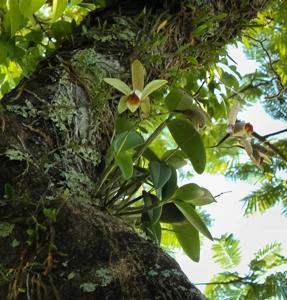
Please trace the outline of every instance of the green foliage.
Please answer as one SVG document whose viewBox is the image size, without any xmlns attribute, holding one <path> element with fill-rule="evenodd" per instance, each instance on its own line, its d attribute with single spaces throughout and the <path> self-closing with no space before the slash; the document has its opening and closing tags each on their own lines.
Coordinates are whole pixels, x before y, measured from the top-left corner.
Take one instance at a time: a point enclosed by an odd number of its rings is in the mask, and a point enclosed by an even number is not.
<svg viewBox="0 0 287 300">
<path fill-rule="evenodd" d="M 167 183 L 171 176 L 171 170 L 164 162 L 152 161 L 151 161 L 149 165 L 149 169 L 151 178 L 155 189 L 160 189 Z"/>
<path fill-rule="evenodd" d="M 168 127 L 173 137 L 177 144 L 190 160 L 196 172 L 200 174 L 204 172 L 206 162 L 206 158 L 205 149 L 200 135 L 193 126 L 191 122 L 187 120 L 181 119 L 174 119 L 169 122 Z"/>
<path fill-rule="evenodd" d="M 1 222 L 0 225 L 0 237 L 4 238 L 9 236 L 12 232 L 15 225 L 11 223 L 5 222 Z"/>
<path fill-rule="evenodd" d="M 285 299 L 287 294 L 287 272 L 275 272 L 272 274 L 269 273 L 278 267 L 287 264 L 287 260 L 281 253 L 281 245 L 278 243 L 274 243 L 264 247 L 255 254 L 249 265 L 250 269 L 246 276 L 241 276 L 236 272 L 222 272 L 215 276 L 205 289 L 206 296 L 213 300 L 220 299 L 241 299 L 245 300 L 262 299 Z M 232 239 L 231 235 L 222 237 L 225 239 L 229 237 L 229 241 L 224 245 L 222 244 L 225 250 L 228 243 L 232 249 L 228 254 L 235 260 L 236 256 L 239 260 L 239 254 L 238 241 Z M 219 248 L 216 248 L 217 259 L 223 263 L 223 267 L 227 267 L 229 263 L 227 260 L 219 258 L 220 256 L 224 257 L 223 250 Z M 221 238 L 220 240 L 221 244 L 223 241 Z"/>
<path fill-rule="evenodd" d="M 178 209 L 179 209 L 189 222 L 192 225 L 200 232 L 205 236 L 210 239 L 212 240 L 213 239 L 211 234 L 205 224 L 201 218 L 190 204 L 181 201 L 175 200 L 174 202 Z"/>
<path fill-rule="evenodd" d="M 262 275 L 272 268 L 287 264 L 287 260 L 281 255 L 282 249 L 281 244 L 277 242 L 275 242 L 265 246 L 265 247 L 261 249 L 256 253 L 255 252 L 255 257 L 250 263 L 250 269 L 255 272 Z"/>
<path fill-rule="evenodd" d="M 220 237 L 212 246 L 213 253 L 213 258 L 215 262 L 219 264 L 222 268 L 227 269 L 233 268 L 236 266 L 240 263 L 241 256 L 241 252 L 239 246 L 239 241 L 235 239 L 234 240 L 233 234 L 225 234 Z"/>
<path fill-rule="evenodd" d="M 198 230 L 189 223 L 187 222 L 183 222 L 181 223 L 177 223 L 172 225 L 176 236 L 178 241 L 179 241 L 180 245 L 184 251 L 193 261 L 198 262 L 200 258 L 200 243 L 199 234 Z"/>
<path fill-rule="evenodd" d="M 242 199 L 244 203 L 245 209 L 245 214 L 250 215 L 258 211 L 262 213 L 271 207 L 280 202 L 287 197 L 287 194 L 284 180 L 280 180 L 280 181 L 276 183 L 271 181 L 272 182 L 267 182 L 262 185 L 259 189 L 253 192 Z"/>
<path fill-rule="evenodd" d="M 171 172 L 171 176 L 170 177 L 166 183 L 162 188 L 161 193 L 162 191 L 162 198 L 163 200 L 167 200 L 171 198 L 177 189 L 177 173 L 175 168 L 171 167 L 170 168 Z"/>
<path fill-rule="evenodd" d="M 102 1 L 76 1 L 58 0 L 51 1 L 43 0 L 10 0 L 5 1 L 1 4 L 0 23 L 0 45 L 1 49 L 0 58 L 0 98 L 16 86 L 23 76 L 28 77 L 35 69 L 38 62 L 53 53 L 58 45 L 58 42 L 72 33 L 74 24 L 79 24 L 90 11 L 103 5 Z"/>
<path fill-rule="evenodd" d="M 165 104 L 169 111 L 182 110 L 190 109 L 193 107 L 194 103 L 194 101 L 190 94 L 189 94 L 185 91 L 181 89 L 173 89 L 167 96 L 165 99 Z"/>
<path fill-rule="evenodd" d="M 160 200 L 154 195 L 143 191 L 143 199 L 145 207 L 145 210 L 143 211 L 142 218 L 142 222 L 145 223 L 153 225 L 158 222 L 161 216 L 162 208 L 162 206 L 160 206 Z"/>
<path fill-rule="evenodd" d="M 211 194 L 207 189 L 200 187 L 196 184 L 193 183 L 184 185 L 177 189 L 177 190 L 173 196 L 174 199 L 181 200 L 192 204 L 198 206 L 209 204 L 210 204 L 216 201 L 215 200 Z"/>
<path fill-rule="evenodd" d="M 216 202 L 210 192 L 192 182 L 179 186 L 177 174 L 186 175 L 185 169 L 178 170 L 186 165 L 189 158 L 195 172 L 226 173 L 235 178 L 262 180 L 262 187 L 244 198 L 246 214 L 264 211 L 278 202 L 283 202 L 287 213 L 286 182 L 276 176 L 276 172 L 287 167 L 283 162 L 275 159 L 273 165 L 264 167 L 264 173 L 253 165 L 239 163 L 239 154 L 243 147 L 237 143 L 240 139 L 226 139 L 223 144 L 217 145 L 227 132 L 227 114 L 236 99 L 243 105 L 252 103 L 262 96 L 267 96 L 262 104 L 274 117 L 286 120 L 286 97 L 285 93 L 287 80 L 286 57 L 286 4 L 278 0 L 255 20 L 251 30 L 246 31 L 242 41 L 251 48 L 246 53 L 251 57 L 255 56 L 262 64 L 259 70 L 242 78 L 234 66 L 230 66 L 224 50 L 216 65 L 214 52 L 218 55 L 217 44 L 203 51 L 211 53 L 203 64 L 190 48 L 198 49 L 197 39 L 204 41 L 216 30 L 226 14 L 194 16 L 192 23 L 192 41 L 178 49 L 178 55 L 193 66 L 185 70 L 170 70 L 167 75 L 165 70 L 154 70 L 167 78 L 174 77 L 174 82 L 164 91 L 154 92 L 168 82 L 162 79 L 152 81 L 144 87 L 144 68 L 137 60 L 132 64 L 131 77 L 133 90 L 118 78 L 106 78 L 114 68 L 120 73 L 120 67 L 95 51 L 88 49 L 78 51 L 73 58 L 72 65 L 90 94 L 103 102 L 108 88 L 104 81 L 124 94 L 119 101 L 119 113 L 129 108 L 132 112 L 140 106 L 144 116 L 130 120 L 128 114 L 123 117 L 116 116 L 115 134 L 105 160 L 105 170 L 97 182 L 74 168 L 64 170 L 61 175 L 69 193 L 83 203 L 92 196 L 110 213 L 123 218 L 144 232 L 148 238 L 159 244 L 180 246 L 193 261 L 200 261 L 200 233 L 212 240 L 207 221 L 199 207 Z M 1 4 L 0 53 L 0 98 L 16 86 L 23 76 L 29 77 L 40 60 L 51 55 L 62 41 L 73 33 L 75 24 L 79 24 L 87 12 L 104 5 L 105 1 L 57 0 L 11 0 Z M 286 273 L 278 273 L 262 278 L 263 273 L 287 262 L 281 255 L 279 247 L 274 244 L 262 250 L 250 263 L 250 274 L 242 278 L 236 273 L 221 273 L 213 280 L 224 283 L 207 287 L 207 293 L 213 299 L 267 299 L 274 296 L 285 298 Z M 137 45 L 137 35 L 130 28 L 125 20 L 118 17 L 107 35 L 91 31 L 84 34 L 96 43 L 120 39 L 135 49 L 135 53 L 147 53 L 146 49 L 162 43 L 169 37 L 158 34 L 149 45 Z M 84 120 L 86 115 L 81 113 L 70 98 L 59 89 L 52 101 L 53 111 L 49 109 L 48 116 L 63 135 L 77 116 Z M 240 259 L 239 245 L 232 235 L 224 235 L 213 246 L 215 260 L 226 269 L 236 266 Z M 68 157 L 75 154 L 97 166 L 101 155 L 85 139 L 75 150 L 70 144 L 64 156 L 57 159 L 68 162 Z M 33 226 L 27 229 L 27 244 L 31 246 L 38 242 L 39 232 L 47 229 L 33 215 Z M 24 107 L 11 104 L 10 110 L 24 118 L 37 117 L 37 110 L 27 101 Z M 29 161 L 30 155 L 15 148 L 7 150 L 5 154 L 10 160 Z M 56 210 L 51 207 L 43 207 L 41 211 L 46 223 L 54 223 L 57 217 Z M 161 54 L 147 58 L 148 67 L 161 66 Z M 10 235 L 14 227 L 1 222 L 0 234 L 3 238 Z M 81 283 L 81 289 L 87 292 L 94 292 L 99 282 Z M 134 107 L 128 103 L 128 99 L 137 89 L 139 101 Z M 272 143 L 286 154 L 286 141 Z M 106 73 L 96 66 L 95 61 L 110 66 Z M 67 86 L 68 78 L 62 77 L 58 87 Z M 90 103 L 96 110 L 101 108 L 103 103 Z M 155 116 L 149 115 L 150 103 Z M 107 24 L 99 24 L 101 30 Z M 262 40 L 263 36 L 272 37 Z"/>
<path fill-rule="evenodd" d="M 52 16 L 52 20 L 53 22 L 59 18 L 63 13 L 68 4 L 68 0 L 53 0 Z"/>
</svg>

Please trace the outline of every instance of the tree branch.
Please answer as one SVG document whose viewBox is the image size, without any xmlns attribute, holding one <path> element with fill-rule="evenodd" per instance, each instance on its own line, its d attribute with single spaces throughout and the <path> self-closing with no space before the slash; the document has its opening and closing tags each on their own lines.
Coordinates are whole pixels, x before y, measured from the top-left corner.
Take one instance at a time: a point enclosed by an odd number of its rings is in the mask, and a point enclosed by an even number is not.
<svg viewBox="0 0 287 300">
<path fill-rule="evenodd" d="M 285 91 L 287 87 L 284 85 L 283 85 L 281 77 L 277 71 L 275 69 L 273 65 L 274 64 L 274 60 L 273 62 L 270 54 L 266 48 L 263 43 L 264 41 L 259 40 L 248 35 L 245 36 L 248 37 L 248 38 L 260 44 L 261 47 L 265 54 L 266 54 L 271 71 L 272 71 L 276 78 L 280 87 L 280 89 L 278 93 L 274 95 L 266 96 L 265 97 L 266 100 L 271 100 L 277 98 L 279 98 Z"/>
<path fill-rule="evenodd" d="M 271 149 L 286 162 L 287 162 L 287 156 L 283 153 L 275 146 L 268 141 L 267 140 L 264 136 L 262 136 L 255 132 L 253 132 L 252 135 L 260 141 L 264 143 Z"/>
<path fill-rule="evenodd" d="M 238 278 L 240 279 L 236 279 L 229 281 L 223 282 L 217 281 L 219 282 L 214 282 L 192 283 L 196 286 L 203 285 L 223 285 L 239 283 L 242 284 L 251 284 L 253 283 L 249 281 L 245 281 L 244 278 Z"/>
<path fill-rule="evenodd" d="M 265 139 L 269 138 L 269 137 L 277 135 L 282 133 L 287 132 L 287 128 L 285 129 L 271 133 L 263 136 Z"/>
</svg>

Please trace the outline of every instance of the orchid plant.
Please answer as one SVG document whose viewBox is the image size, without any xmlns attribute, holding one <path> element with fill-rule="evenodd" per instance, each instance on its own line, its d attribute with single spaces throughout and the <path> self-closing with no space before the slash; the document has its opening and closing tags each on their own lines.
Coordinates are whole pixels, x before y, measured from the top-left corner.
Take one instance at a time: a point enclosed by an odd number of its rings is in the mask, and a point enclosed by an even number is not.
<svg viewBox="0 0 287 300">
<path fill-rule="evenodd" d="M 163 86 L 168 82 L 165 80 L 154 80 L 150 82 L 144 87 L 144 80 L 145 70 L 143 66 L 139 60 L 134 60 L 131 66 L 132 82 L 132 89 L 125 83 L 119 79 L 115 78 L 105 78 L 104 81 L 125 95 L 120 98 L 118 106 L 118 112 L 121 113 L 128 109 L 133 113 L 140 107 L 144 115 L 148 116 L 150 112 L 150 102 L 149 95 Z"/>
</svg>

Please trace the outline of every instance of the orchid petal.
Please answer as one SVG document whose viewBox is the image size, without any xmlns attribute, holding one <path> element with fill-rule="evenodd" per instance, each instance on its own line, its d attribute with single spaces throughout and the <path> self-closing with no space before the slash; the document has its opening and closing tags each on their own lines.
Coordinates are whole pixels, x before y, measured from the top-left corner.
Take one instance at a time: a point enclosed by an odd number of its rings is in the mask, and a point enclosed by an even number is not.
<svg viewBox="0 0 287 300">
<path fill-rule="evenodd" d="M 246 151 L 249 156 L 252 156 L 253 152 L 253 149 L 251 144 L 247 139 L 241 138 L 240 137 L 239 142 L 243 147 L 244 147 Z"/>
<path fill-rule="evenodd" d="M 145 116 L 148 116 L 150 112 L 150 100 L 147 96 L 143 101 L 142 100 L 140 106 L 142 111 Z"/>
<path fill-rule="evenodd" d="M 142 97 L 142 101 L 143 100 L 147 97 L 152 93 L 158 89 L 160 88 L 168 82 L 165 80 L 155 80 L 153 81 L 152 81 L 146 85 L 143 91 Z"/>
<path fill-rule="evenodd" d="M 120 99 L 119 103 L 118 104 L 118 112 L 120 113 L 124 112 L 127 108 L 127 96 L 122 96 Z"/>
<path fill-rule="evenodd" d="M 234 126 L 230 125 L 228 125 L 233 127 L 232 137 L 233 136 L 238 137 L 242 137 L 246 136 L 245 124 L 247 123 L 241 122 L 237 122 Z"/>
<path fill-rule="evenodd" d="M 238 101 L 236 101 L 231 108 L 231 109 L 228 115 L 228 125 L 232 125 L 233 126 L 235 125 L 238 113 L 240 110 L 240 105 Z"/>
<path fill-rule="evenodd" d="M 135 60 L 132 64 L 131 66 L 132 76 L 132 82 L 133 90 L 136 90 L 143 91 L 144 85 L 144 76 L 145 70 L 143 66 L 140 62 L 139 60 Z"/>
<path fill-rule="evenodd" d="M 125 95 L 127 96 L 132 92 L 130 88 L 122 81 L 118 79 L 114 78 L 104 78 L 103 80 L 107 83 L 115 88 L 121 92 Z"/>
</svg>

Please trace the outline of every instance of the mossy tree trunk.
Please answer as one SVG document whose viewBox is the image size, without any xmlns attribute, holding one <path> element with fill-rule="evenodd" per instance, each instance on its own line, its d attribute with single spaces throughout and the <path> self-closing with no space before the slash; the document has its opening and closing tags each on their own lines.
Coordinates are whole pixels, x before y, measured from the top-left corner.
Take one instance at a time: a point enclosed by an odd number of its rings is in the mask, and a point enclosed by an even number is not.
<svg viewBox="0 0 287 300">
<path fill-rule="evenodd" d="M 105 77 L 115 77 L 130 81 L 129 63 L 136 58 L 140 59 L 148 71 L 147 79 L 160 78 L 172 81 L 177 70 L 193 67 L 194 58 L 203 66 L 215 61 L 220 48 L 237 35 L 265 4 L 265 0 L 244 1 L 152 1 L 113 1 L 107 9 L 92 14 L 85 25 L 87 30 L 77 33 L 62 46 L 54 56 L 41 63 L 32 77 L 24 81 L 2 101 L 3 110 L 0 116 L 0 222 L 0 299 L 204 299 L 203 295 L 190 283 L 175 261 L 151 242 L 141 237 L 120 219 L 111 215 L 102 204 L 104 200 L 104 193 L 94 193 L 104 168 L 104 158 L 112 136 L 115 111 L 118 96 L 101 80 Z M 213 28 L 199 37 L 193 37 L 194 26 L 192 20 L 201 16 L 213 16 L 225 13 L 223 18 L 215 22 Z M 164 20 L 169 20 L 164 27 L 158 27 Z"/>
</svg>

